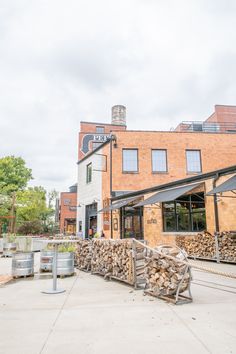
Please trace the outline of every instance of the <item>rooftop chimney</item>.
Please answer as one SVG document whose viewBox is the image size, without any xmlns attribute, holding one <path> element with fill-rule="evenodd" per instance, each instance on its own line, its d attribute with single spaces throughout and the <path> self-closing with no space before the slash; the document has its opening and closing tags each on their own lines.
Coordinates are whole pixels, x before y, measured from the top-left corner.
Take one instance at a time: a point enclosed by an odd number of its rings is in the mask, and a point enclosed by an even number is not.
<svg viewBox="0 0 236 354">
<path fill-rule="evenodd" d="M 112 107 L 112 124 L 117 125 L 127 126 L 126 125 L 126 107 L 122 105 L 116 105 Z"/>
</svg>

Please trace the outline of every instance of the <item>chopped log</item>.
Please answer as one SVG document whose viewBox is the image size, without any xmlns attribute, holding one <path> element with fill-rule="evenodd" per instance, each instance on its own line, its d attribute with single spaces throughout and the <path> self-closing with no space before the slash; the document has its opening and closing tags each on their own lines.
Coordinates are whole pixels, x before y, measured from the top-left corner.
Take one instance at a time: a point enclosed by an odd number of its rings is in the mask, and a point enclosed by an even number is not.
<svg viewBox="0 0 236 354">
<path fill-rule="evenodd" d="M 91 270 L 92 249 L 92 242 L 89 240 L 88 240 L 82 239 L 84 240 L 79 240 L 77 248 L 76 255 L 77 267 L 82 270 L 89 271 Z"/>
<path fill-rule="evenodd" d="M 225 261 L 232 262 L 236 262 L 236 233 L 232 232 L 222 232 L 217 235 L 218 237 L 218 244 L 219 250 L 220 260 Z"/>
<path fill-rule="evenodd" d="M 188 256 L 199 258 L 205 258 L 215 260 L 217 256 L 216 243 L 215 237 L 208 232 L 203 232 L 205 233 L 200 233 L 195 236 L 177 236 L 176 241 L 177 246 L 183 250 L 187 252 Z M 217 234 L 217 239 L 219 255 L 219 260 L 229 262 L 236 262 L 236 232 L 228 232 L 224 231 L 226 232 L 221 232 Z"/>
<path fill-rule="evenodd" d="M 150 251 L 146 260 L 145 276 L 146 280 L 146 286 L 147 292 L 156 297 L 168 295 L 175 295 L 179 289 L 179 293 L 184 292 L 188 288 L 190 284 L 191 278 L 190 270 L 188 266 L 180 262 L 167 258 L 166 255 L 174 257 L 178 257 L 178 259 L 186 261 L 185 255 L 181 251 L 175 247 L 158 247 L 158 251 L 164 254 L 155 253 L 154 251 Z"/>
<path fill-rule="evenodd" d="M 105 276 L 106 277 L 113 277 L 120 280 L 127 282 L 130 284 L 134 284 L 134 272 L 132 252 L 132 240 L 112 240 L 96 239 L 92 241 L 92 252 L 91 269 L 92 273 L 97 273 Z"/>
<path fill-rule="evenodd" d="M 206 232 L 200 233 L 199 233 L 195 236 L 177 236 L 176 239 L 176 243 L 178 247 L 187 252 L 188 255 L 193 257 L 200 258 L 214 259 L 216 258 L 216 254 L 215 237 L 210 234 L 211 233 L 204 231 Z"/>
</svg>

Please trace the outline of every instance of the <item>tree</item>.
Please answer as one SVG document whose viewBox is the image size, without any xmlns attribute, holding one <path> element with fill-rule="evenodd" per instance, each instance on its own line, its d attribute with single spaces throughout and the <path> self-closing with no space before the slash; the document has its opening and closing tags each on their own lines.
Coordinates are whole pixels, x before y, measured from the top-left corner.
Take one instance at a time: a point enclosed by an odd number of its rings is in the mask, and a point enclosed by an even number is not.
<svg viewBox="0 0 236 354">
<path fill-rule="evenodd" d="M 24 160 L 21 157 L 7 156 L 0 159 L 0 195 L 4 196 L 3 195 L 11 197 L 11 203 L 10 208 L 8 204 L 4 203 L 0 206 L 0 214 L 3 213 L 4 217 L 7 214 L 11 216 L 10 232 L 14 232 L 15 228 L 15 212 L 16 192 L 25 188 L 26 188 L 28 181 L 33 178 L 31 169 L 27 168 Z"/>
<path fill-rule="evenodd" d="M 46 215 L 47 215 L 53 212 L 47 207 L 46 200 L 46 191 L 43 187 L 39 186 L 40 187 L 30 187 L 27 189 L 22 191 L 18 191 L 16 195 L 17 199 L 16 205 L 17 207 L 17 221 L 27 221 L 44 220 Z"/>
<path fill-rule="evenodd" d="M 0 159 L 0 193 L 11 195 L 13 193 L 26 188 L 28 181 L 32 179 L 32 170 L 26 167 L 25 161 L 21 157 L 7 156 Z"/>
<path fill-rule="evenodd" d="M 40 187 L 30 187 L 23 191 L 18 191 L 16 195 L 17 199 L 16 205 L 17 209 L 16 216 L 17 214 L 17 231 L 21 233 L 28 234 L 30 233 L 53 232 L 55 222 L 51 220 L 54 213 L 54 210 L 51 205 L 52 201 L 52 196 L 56 196 L 56 192 L 51 193 L 51 203 L 50 200 L 50 192 L 48 197 L 49 203 L 47 207 L 47 192 L 43 187 L 39 186 Z"/>
</svg>

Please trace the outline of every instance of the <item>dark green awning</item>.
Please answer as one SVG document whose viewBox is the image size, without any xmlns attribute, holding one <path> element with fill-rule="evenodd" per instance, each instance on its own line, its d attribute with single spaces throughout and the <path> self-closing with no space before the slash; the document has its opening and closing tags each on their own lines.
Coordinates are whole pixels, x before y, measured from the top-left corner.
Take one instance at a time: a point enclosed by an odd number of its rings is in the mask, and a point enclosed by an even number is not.
<svg viewBox="0 0 236 354">
<path fill-rule="evenodd" d="M 97 213 L 106 212 L 113 210 L 118 209 L 140 198 L 141 197 L 134 197 L 132 198 L 127 198 L 119 201 L 104 208 L 98 211 Z"/>
<path fill-rule="evenodd" d="M 164 190 L 155 194 L 152 196 L 134 206 L 135 207 L 136 207 L 153 204 L 161 202 L 167 202 L 172 201 L 176 199 L 180 196 L 194 189 L 199 186 L 202 182 L 200 183 L 182 186 L 175 188 Z"/>
<path fill-rule="evenodd" d="M 236 190 L 236 175 L 235 175 L 220 185 L 216 187 L 212 190 L 205 195 L 212 195 L 218 193 L 219 193 Z"/>
</svg>

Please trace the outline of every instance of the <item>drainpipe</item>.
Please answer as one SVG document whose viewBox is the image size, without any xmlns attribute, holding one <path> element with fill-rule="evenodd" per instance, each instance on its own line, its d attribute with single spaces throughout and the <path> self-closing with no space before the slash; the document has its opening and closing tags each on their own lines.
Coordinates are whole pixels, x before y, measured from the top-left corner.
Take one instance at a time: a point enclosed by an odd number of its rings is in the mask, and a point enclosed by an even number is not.
<svg viewBox="0 0 236 354">
<path fill-rule="evenodd" d="M 112 158 L 112 148 L 113 140 L 116 144 L 116 137 L 115 135 L 111 135 L 110 144 L 110 198 L 112 198 L 112 187 L 113 189 L 112 182 L 112 161 L 113 163 Z M 112 213 L 112 209 L 110 212 L 110 223 L 111 235 L 111 239 L 113 239 L 113 224 Z"/>
<path fill-rule="evenodd" d="M 214 194 L 214 206 L 215 222 L 215 231 L 218 232 L 219 232 L 219 217 L 217 201 L 217 196 L 218 195 Z M 213 188 L 217 187 L 216 186 L 216 183 L 218 180 L 220 176 L 219 177 L 219 173 L 217 173 L 214 178 L 213 181 Z"/>
</svg>

